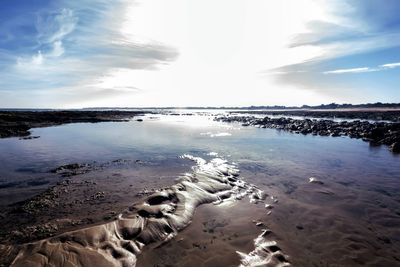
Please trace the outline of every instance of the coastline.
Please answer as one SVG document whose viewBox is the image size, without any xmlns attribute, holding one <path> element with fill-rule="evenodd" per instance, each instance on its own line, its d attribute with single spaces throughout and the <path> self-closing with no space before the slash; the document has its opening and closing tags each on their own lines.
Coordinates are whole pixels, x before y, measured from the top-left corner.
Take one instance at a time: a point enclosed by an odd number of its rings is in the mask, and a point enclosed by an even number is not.
<svg viewBox="0 0 400 267">
<path fill-rule="evenodd" d="M 60 111 L 0 111 L 0 138 L 15 137 L 28 137 L 30 134 L 30 129 L 33 128 L 46 127 L 71 123 L 80 123 L 85 122 L 90 123 L 127 121 L 135 116 L 144 115 L 144 112 L 138 111 L 120 111 L 116 110 L 104 111 L 83 111 L 64 110 Z"/>
<path fill-rule="evenodd" d="M 287 116 L 291 116 L 320 118 L 331 119 L 336 118 L 356 120 L 357 119 L 362 120 L 379 121 L 383 121 L 400 122 L 400 108 L 348 108 L 326 109 L 297 109 L 275 110 L 265 110 L 233 111 L 229 113 L 260 115 Z"/>
<path fill-rule="evenodd" d="M 147 114 L 158 114 L 181 115 L 178 111 L 173 109 L 147 109 L 143 111 L 136 111 L 120 109 L 100 110 L 74 110 L 44 111 L 40 110 L 36 111 L 15 111 L 9 110 L 0 111 L 0 138 L 14 137 L 33 138 L 30 134 L 30 128 L 47 127 L 71 123 L 87 123 L 110 122 L 128 121 L 135 117 Z M 379 122 L 381 121 L 400 122 L 400 109 L 389 108 L 385 109 L 381 108 L 355 108 L 353 109 L 319 109 L 321 110 L 309 109 L 277 110 L 226 110 L 227 114 L 243 114 L 243 116 L 256 115 L 291 116 L 298 116 L 306 118 L 324 118 L 329 120 L 333 118 L 338 118 L 354 120 L 369 120 Z M 185 115 L 193 114 L 193 110 L 188 109 Z M 216 113 L 224 110 L 219 108 Z"/>
<path fill-rule="evenodd" d="M 334 122 L 336 121 L 324 119 L 318 120 L 314 119 L 312 120 L 307 118 L 303 119 L 295 119 L 282 117 L 280 118 L 271 118 L 267 116 L 263 118 L 259 118 L 252 116 L 241 116 L 230 115 L 226 116 L 217 116 L 214 120 L 229 123 L 240 123 L 243 127 L 251 126 L 263 128 L 269 128 L 287 131 L 293 133 L 306 135 L 310 134 L 313 135 L 337 137 L 343 136 L 347 136 L 351 138 L 356 138 L 368 142 L 372 145 L 387 145 L 393 153 L 400 153 L 400 123 L 359 121 L 361 120 Z"/>
<path fill-rule="evenodd" d="M 288 165 L 282 170 L 275 169 L 269 162 L 245 162 L 245 158 L 239 156 L 238 166 L 246 180 L 271 196 L 278 196 L 279 202 L 274 204 L 274 199 L 266 199 L 256 205 L 239 200 L 230 208 L 229 201 L 222 203 L 221 209 L 226 209 L 227 214 L 222 214 L 219 205 L 203 205 L 197 209 L 191 223 L 176 235 L 170 242 L 146 246 L 137 258 L 139 266 L 152 266 L 157 263 L 152 255 L 162 255 L 168 263 L 184 266 L 190 262 L 194 264 L 215 264 L 221 266 L 238 266 L 245 257 L 258 247 L 254 244 L 276 241 L 280 250 L 272 249 L 290 256 L 284 258 L 295 266 L 335 263 L 365 265 L 377 263 L 394 263 L 398 261 L 387 248 L 396 242 L 395 235 L 390 229 L 366 230 L 366 222 L 360 222 L 360 226 L 353 225 L 357 218 L 351 220 L 344 215 L 341 207 L 352 210 L 347 201 L 362 206 L 370 199 L 380 199 L 382 191 L 387 198 L 395 196 L 391 190 L 375 189 L 377 193 L 357 204 L 356 189 L 347 179 L 346 173 L 342 171 L 342 188 L 331 181 L 325 170 L 315 174 L 316 167 L 301 172 L 301 177 L 294 176 L 289 172 L 299 170 Z M 21 214 L 31 213 L 31 218 L 46 221 L 52 216 L 66 218 L 70 220 L 51 221 L 50 224 L 40 223 L 16 233 L 19 238 L 18 244 L 51 238 L 84 228 L 106 224 L 115 220 L 122 211 L 134 202 L 139 203 L 158 190 L 170 187 L 178 175 L 190 169 L 190 164 L 183 165 L 170 162 L 159 165 L 136 158 L 94 163 L 88 162 L 74 162 L 53 168 L 49 171 L 62 179 L 56 186 L 22 204 L 22 213 L 14 213 L 8 224 L 20 222 Z M 391 211 L 382 211 L 374 205 L 367 206 L 373 218 L 383 217 L 382 224 L 391 224 L 397 219 L 389 217 L 395 210 L 386 198 L 377 204 Z M 131 124 L 141 128 L 156 122 L 145 118 L 143 123 L 134 121 Z M 320 210 L 326 204 L 338 206 L 334 214 Z M 249 128 L 241 131 L 264 133 L 263 130 Z M 216 137 L 228 140 L 235 136 L 239 129 L 231 135 Z M 380 258 L 373 259 L 366 254 L 375 251 Z M 129 177 L 141 178 L 141 183 L 129 181 Z M 337 236 L 338 240 L 327 239 L 321 234 L 326 232 L 328 237 Z M 79 221 L 84 213 L 93 219 Z M 316 182 L 309 182 L 308 178 L 309 172 L 314 177 Z M 157 179 L 160 173 L 167 175 L 166 179 Z M 205 139 L 214 137 L 201 135 L 202 130 L 198 136 Z M 23 142 L 28 144 L 40 141 L 40 139 Z M 302 243 L 307 244 L 307 250 L 301 250 Z M 177 120 L 182 120 L 177 113 L 172 113 Z M 330 228 L 337 221 L 344 224 Z M 343 230 L 344 225 L 352 225 L 347 231 Z M 277 206 L 271 209 L 265 208 L 267 204 Z M 338 245 L 346 247 L 342 250 L 336 249 Z M 182 249 L 187 249 L 186 254 L 181 256 Z M 332 163 L 340 167 L 340 162 L 332 161 Z M 264 237 L 273 238 L 264 242 Z M 190 255 L 199 255 L 191 260 Z M 302 119 L 299 123 L 309 122 Z M 22 229 L 29 225 L 20 225 Z M 260 236 L 261 242 L 255 241 Z M 342 139 L 349 143 L 354 141 Z M 269 229 L 274 232 L 263 232 Z M 22 142 L 18 140 L 10 140 L 14 142 Z M 218 155 L 214 152 L 208 155 Z M 8 251 L 2 247 L 2 252 Z M 324 257 L 317 256 L 322 253 Z M 209 256 L 209 261 L 204 259 Z"/>
</svg>

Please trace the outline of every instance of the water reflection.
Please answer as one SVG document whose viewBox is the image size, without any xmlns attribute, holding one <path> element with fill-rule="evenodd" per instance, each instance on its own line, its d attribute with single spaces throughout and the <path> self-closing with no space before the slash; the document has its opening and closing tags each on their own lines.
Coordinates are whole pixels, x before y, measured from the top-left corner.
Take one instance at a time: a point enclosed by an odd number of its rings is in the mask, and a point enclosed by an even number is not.
<svg viewBox="0 0 400 267">
<path fill-rule="evenodd" d="M 293 173 L 300 177 L 322 173 L 329 177 L 351 177 L 355 179 L 366 179 L 363 177 L 384 177 L 397 180 L 400 176 L 399 160 L 384 147 L 372 147 L 360 140 L 314 136 L 298 135 L 272 129 L 261 129 L 249 127 L 242 127 L 238 124 L 226 124 L 213 121 L 213 117 L 203 111 L 194 115 L 148 115 L 143 118 L 143 123 L 133 120 L 129 122 L 82 123 L 34 129 L 33 134 L 41 137 L 37 139 L 23 140 L 16 138 L 0 139 L 2 167 L 0 171 L 0 202 L 5 197 L 5 191 L 23 181 L 31 182 L 38 179 L 42 179 L 41 185 L 54 183 L 48 173 L 50 169 L 68 163 L 97 161 L 102 162 L 121 158 L 128 159 L 154 160 L 160 157 L 173 158 L 185 153 L 204 154 L 214 151 L 239 163 L 245 162 L 260 163 L 287 175 Z"/>
</svg>

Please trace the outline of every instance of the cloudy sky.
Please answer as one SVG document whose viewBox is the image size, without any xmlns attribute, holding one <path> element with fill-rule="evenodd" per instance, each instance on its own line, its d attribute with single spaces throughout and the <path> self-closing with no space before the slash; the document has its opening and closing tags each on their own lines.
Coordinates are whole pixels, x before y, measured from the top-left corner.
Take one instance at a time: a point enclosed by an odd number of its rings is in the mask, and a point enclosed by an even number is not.
<svg viewBox="0 0 400 267">
<path fill-rule="evenodd" d="M 179 106 L 238 106 L 261 105 L 293 105 L 331 103 L 400 102 L 400 1 L 394 0 L 158 0 L 78 0 L 2 0 L 0 12 L 0 108 L 15 107 L 40 108 Z"/>
</svg>

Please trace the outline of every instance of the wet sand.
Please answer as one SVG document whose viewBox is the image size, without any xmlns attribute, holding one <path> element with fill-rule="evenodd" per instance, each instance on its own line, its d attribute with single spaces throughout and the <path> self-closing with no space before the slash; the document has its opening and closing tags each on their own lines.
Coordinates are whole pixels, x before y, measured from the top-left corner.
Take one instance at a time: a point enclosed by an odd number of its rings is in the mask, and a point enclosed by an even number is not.
<svg viewBox="0 0 400 267">
<path fill-rule="evenodd" d="M 266 187 L 273 191 L 279 199 L 279 205 L 268 218 L 268 225 L 281 240 L 279 244 L 290 257 L 293 266 L 400 266 L 400 213 L 398 207 L 400 199 L 396 184 L 397 177 L 385 181 L 388 190 L 372 190 L 371 180 L 376 178 L 365 175 L 364 179 L 358 182 L 354 182 L 355 177 L 350 177 L 337 175 L 341 179 L 332 179 L 331 175 L 326 173 L 317 173 L 320 183 L 310 183 L 308 177 L 296 179 L 296 173 L 281 173 L 277 175 L 267 166 L 259 165 L 258 171 L 254 173 L 251 166 L 241 165 L 242 175 L 252 182 L 259 184 L 262 189 Z"/>
<path fill-rule="evenodd" d="M 178 234 L 174 239 L 160 247 L 145 250 L 138 258 L 138 266 L 148 267 L 155 266 L 241 266 L 243 258 L 255 249 L 254 239 L 265 231 L 264 230 L 269 229 L 269 218 L 272 214 L 267 213 L 272 210 L 265 208 L 265 201 L 255 204 L 245 201 L 237 201 L 220 205 L 215 205 L 209 204 L 201 206 L 196 212 L 191 225 Z M 281 246 L 282 240 L 272 231 L 266 235 L 266 240 L 273 244 L 278 243 L 274 247 L 278 253 L 285 252 L 285 248 Z M 284 266 L 286 262 L 274 261 L 273 262 L 257 263 L 261 266 Z M 291 261 L 290 257 L 285 254 L 285 260 Z M 244 262 L 243 266 L 256 266 L 258 265 L 247 265 Z"/>
<path fill-rule="evenodd" d="M 182 160 L 178 159 L 166 159 L 150 161 L 134 160 L 116 160 L 111 162 L 95 163 L 85 163 L 77 164 L 82 168 L 73 168 L 68 171 L 55 174 L 61 180 L 56 185 L 44 190 L 37 195 L 26 200 L 2 207 L 1 216 L 2 227 L 0 233 L 1 244 L 16 246 L 14 251 L 8 256 L 6 251 L 0 249 L 0 266 L 7 266 L 18 251 L 18 246 L 25 243 L 32 242 L 89 226 L 106 223 L 115 219 L 117 215 L 135 202 L 148 196 L 156 190 L 172 185 L 179 174 L 191 168 L 192 162 Z"/>
<path fill-rule="evenodd" d="M 267 237 L 275 242 L 292 266 L 400 266 L 400 238 L 400 215 L 397 202 L 377 192 L 365 192 L 362 187 L 343 181 L 336 183 L 326 180 L 311 183 L 306 179 L 298 184 L 291 182 L 281 183 L 281 177 L 274 177 L 268 167 L 259 165 L 256 173 L 248 162 L 241 165 L 241 174 L 247 181 L 255 183 L 268 194 L 275 196 L 276 202 L 269 198 L 256 204 L 243 201 L 235 202 L 220 206 L 209 204 L 202 206 L 197 210 L 192 223 L 172 240 L 160 247 L 147 249 L 138 258 L 138 266 L 239 266 L 241 262 L 240 252 L 248 254 L 255 249 L 254 240 L 264 228 L 271 230 Z M 269 265 L 264 263 L 258 266 L 281 266 L 282 262 Z M 273 206 L 265 209 L 265 204 Z"/>
<path fill-rule="evenodd" d="M 48 264 L 58 266 L 86 266 L 94 263 L 98 266 L 135 266 L 139 254 L 144 246 L 158 246 L 169 241 L 190 224 L 196 207 L 202 204 L 209 203 L 220 205 L 230 204 L 248 197 L 251 203 L 264 202 L 268 195 L 257 187 L 238 178 L 239 172 L 236 167 L 219 158 L 212 159 L 208 162 L 201 158 L 185 155 L 184 157 L 196 162 L 192 173 L 186 173 L 177 180 L 177 184 L 168 188 L 159 190 L 145 198 L 144 202 L 134 204 L 110 222 L 93 226 L 70 232 L 29 244 L 18 246 L 2 246 L 2 253 L 9 257 L 18 250 L 16 258 L 12 261 L 11 266 L 47 266 Z M 254 244 L 255 248 L 253 252 L 240 254 L 242 266 L 256 266 L 262 263 L 271 266 L 279 265 L 284 266 L 289 265 L 286 256 L 282 254 L 275 241 L 269 241 L 269 230 L 264 230 Z M 258 226 L 262 225 L 262 222 L 253 221 Z"/>
<path fill-rule="evenodd" d="M 396 266 L 400 264 L 399 251 L 400 230 L 398 226 L 400 221 L 400 212 L 397 205 L 400 200 L 393 191 L 365 191 L 362 184 L 358 185 L 346 180 L 334 182 L 321 174 L 312 182 L 306 177 L 300 182 L 282 173 L 278 174 L 260 162 L 243 161 L 238 165 L 241 171 L 241 177 L 248 182 L 256 184 L 265 194 L 265 198 L 251 203 L 247 197 L 241 200 L 227 199 L 221 203 L 205 204 L 197 208 L 191 221 L 167 242 L 151 242 L 138 254 L 136 266 L 241 266 L 282 266 L 289 263 L 294 266 Z M 122 182 L 122 187 L 115 188 L 112 194 L 118 198 L 106 201 L 91 201 L 89 206 L 80 205 L 70 209 L 75 211 L 67 217 L 82 218 L 82 210 L 86 210 L 94 220 L 85 225 L 102 224 L 112 221 L 118 213 L 118 207 L 122 210 L 131 204 L 133 199 L 146 199 L 153 191 L 133 190 L 119 191 L 124 197 L 119 198 L 116 193 L 128 184 Z M 273 251 L 267 249 L 268 253 L 279 253 L 285 261 L 257 265 L 243 264 L 243 260 L 256 249 L 255 240 L 264 230 L 268 230 L 263 241 L 268 242 Z M 138 172 L 149 177 L 149 169 L 154 171 L 166 165 L 150 165 Z M 190 169 L 191 164 L 171 169 L 172 176 L 181 171 Z M 68 177 L 78 183 L 82 179 L 86 181 L 89 173 Z M 79 224 L 72 227 L 60 227 L 61 232 L 85 228 Z M 118 173 L 132 172 L 132 167 L 128 168 L 118 164 Z M 157 184 L 160 189 L 163 182 L 172 183 L 172 177 Z M 110 179 L 99 179 L 97 184 L 104 183 Z M 111 210 L 116 210 L 114 214 L 105 214 Z M 114 186 L 121 181 L 116 178 Z M 68 203 L 68 197 L 61 200 Z M 108 215 L 112 217 L 103 218 Z"/>
</svg>

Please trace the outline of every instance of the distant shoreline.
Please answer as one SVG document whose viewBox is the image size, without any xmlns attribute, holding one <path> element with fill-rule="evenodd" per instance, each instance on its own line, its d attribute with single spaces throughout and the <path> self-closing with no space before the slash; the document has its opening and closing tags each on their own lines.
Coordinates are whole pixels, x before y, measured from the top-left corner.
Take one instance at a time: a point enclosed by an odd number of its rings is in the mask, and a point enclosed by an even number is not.
<svg viewBox="0 0 400 267">
<path fill-rule="evenodd" d="M 71 123 L 80 123 L 87 122 L 91 123 L 117 121 L 126 121 L 136 116 L 145 114 L 143 112 L 137 111 L 81 111 L 75 110 L 77 111 L 0 111 L 0 138 L 15 137 L 26 137 L 30 135 L 30 129 L 33 128 L 46 127 Z"/>
<path fill-rule="evenodd" d="M 235 111 L 235 113 L 246 114 L 271 115 L 280 116 L 296 116 L 305 117 L 324 118 L 329 119 L 334 118 L 367 120 L 376 121 L 381 121 L 400 122 L 400 109 L 394 108 L 391 109 L 387 108 L 353 108 L 349 109 L 304 109 L 282 110 L 265 110 Z"/>
<path fill-rule="evenodd" d="M 158 110 L 181 109 L 186 109 L 191 110 L 195 109 L 202 110 L 212 109 L 223 110 L 289 110 L 320 110 L 329 111 L 333 110 L 337 111 L 341 110 L 345 111 L 350 110 L 376 110 L 380 111 L 385 110 L 400 110 L 400 103 L 386 103 L 376 102 L 378 103 L 354 104 L 338 104 L 334 103 L 317 105 L 313 106 L 309 105 L 295 106 L 285 106 L 281 105 L 265 106 L 217 106 L 178 106 L 150 107 L 152 106 L 144 107 L 103 107 L 69 108 L 0 108 L 0 112 L 3 111 L 87 111 L 128 110 L 134 111 L 149 110 Z"/>
<path fill-rule="evenodd" d="M 150 113 L 159 113 L 160 110 L 167 111 L 168 109 L 152 109 L 147 110 L 49 110 L 25 111 L 21 110 L 7 111 L 0 111 L 0 138 L 17 137 L 30 138 L 30 128 L 46 127 L 71 123 L 90 123 L 118 121 L 127 121 L 135 117 Z M 324 118 L 328 119 L 333 118 L 337 118 L 379 121 L 400 122 L 400 108 L 396 109 L 369 108 L 365 109 L 358 108 L 356 109 L 314 110 L 303 109 L 293 110 L 243 110 L 223 109 L 229 113 L 235 113 L 282 116 L 293 116 Z M 178 113 L 172 113 L 172 115 L 181 115 Z M 170 115 L 170 112 L 165 113 Z"/>
</svg>

